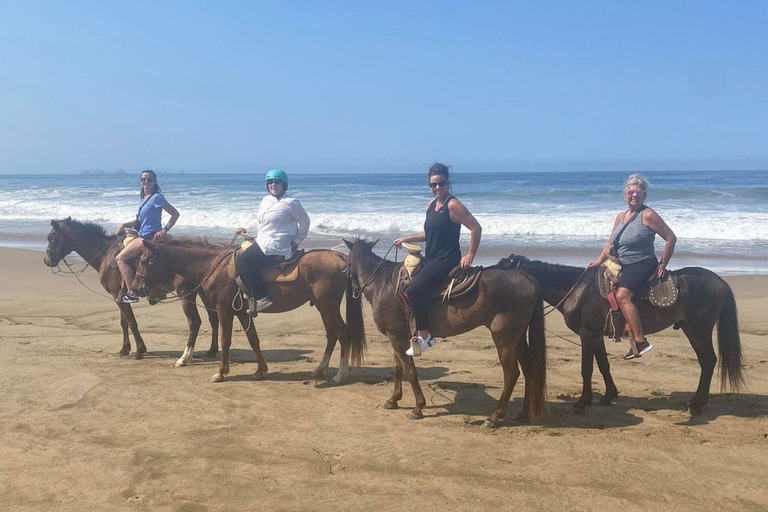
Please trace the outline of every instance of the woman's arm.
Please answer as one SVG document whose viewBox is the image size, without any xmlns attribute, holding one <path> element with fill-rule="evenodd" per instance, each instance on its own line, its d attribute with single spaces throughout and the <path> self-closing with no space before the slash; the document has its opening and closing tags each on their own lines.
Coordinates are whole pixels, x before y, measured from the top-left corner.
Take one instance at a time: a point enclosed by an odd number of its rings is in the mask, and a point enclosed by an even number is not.
<svg viewBox="0 0 768 512">
<path fill-rule="evenodd" d="M 415 234 L 403 237 L 398 238 L 393 241 L 393 244 L 399 248 L 403 242 L 422 242 L 426 240 L 426 234 L 422 230 L 422 232 Z"/>
<path fill-rule="evenodd" d="M 601 265 L 603 263 L 608 259 L 609 252 L 613 245 L 612 241 L 609 234 L 609 239 L 603 247 L 599 256 L 597 260 L 589 261 L 587 265 L 588 268 Z M 614 232 L 619 223 L 624 212 L 619 212 L 616 217 L 613 227 L 611 230 L 611 234 Z"/>
<path fill-rule="evenodd" d="M 162 207 L 164 211 L 170 214 L 170 218 L 168 222 L 162 230 L 156 233 L 153 237 L 153 241 L 161 239 L 165 234 L 169 232 L 179 218 L 180 214 L 171 204 L 166 202 Z"/>
<path fill-rule="evenodd" d="M 462 224 L 470 230 L 470 245 L 468 253 L 461 258 L 460 265 L 463 269 L 471 266 L 477 252 L 479 246 L 482 233 L 482 228 L 476 219 L 458 199 L 454 198 L 448 204 L 449 212 L 452 220 Z"/>
<path fill-rule="evenodd" d="M 298 199 L 291 199 L 290 208 L 290 215 L 296 220 L 298 227 L 298 234 L 291 243 L 292 250 L 294 251 L 298 249 L 298 247 L 306 237 L 308 233 L 310 225 L 310 218 Z"/>
<path fill-rule="evenodd" d="M 118 226 L 115 232 L 115 235 L 119 235 L 124 232 L 126 228 L 138 229 L 138 221 L 139 220 L 135 219 L 134 220 L 126 222 L 122 224 L 118 225 Z"/>
<path fill-rule="evenodd" d="M 657 277 L 663 277 L 668 263 L 674 252 L 677 238 L 674 233 L 660 216 L 651 208 L 647 208 L 643 213 L 643 223 L 664 239 L 666 243 L 656 273 Z"/>
</svg>

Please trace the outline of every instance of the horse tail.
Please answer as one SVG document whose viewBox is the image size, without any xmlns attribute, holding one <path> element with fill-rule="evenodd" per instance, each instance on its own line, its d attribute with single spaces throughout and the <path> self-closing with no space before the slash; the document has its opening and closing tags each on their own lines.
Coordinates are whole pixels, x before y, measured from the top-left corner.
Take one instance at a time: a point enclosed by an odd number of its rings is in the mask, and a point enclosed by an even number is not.
<svg viewBox="0 0 768 512">
<path fill-rule="evenodd" d="M 726 288 L 726 296 L 725 303 L 719 314 L 718 323 L 718 347 L 720 358 L 720 376 L 721 394 L 728 386 L 732 392 L 738 392 L 744 384 L 741 343 L 738 326 L 737 305 L 732 290 L 728 284 L 722 281 Z"/>
<path fill-rule="evenodd" d="M 529 323 L 528 334 L 530 373 L 531 380 L 530 411 L 532 421 L 541 417 L 545 406 L 546 400 L 547 358 L 546 351 L 546 343 L 544 319 L 543 304 L 541 295 L 537 291 L 537 302 Z"/>
<path fill-rule="evenodd" d="M 363 316 L 362 311 L 361 293 L 356 298 L 353 290 L 351 278 L 347 278 L 346 287 L 346 316 L 347 334 L 350 345 L 351 353 L 351 364 L 358 367 L 362 365 L 363 360 L 366 349 L 366 341 Z"/>
</svg>

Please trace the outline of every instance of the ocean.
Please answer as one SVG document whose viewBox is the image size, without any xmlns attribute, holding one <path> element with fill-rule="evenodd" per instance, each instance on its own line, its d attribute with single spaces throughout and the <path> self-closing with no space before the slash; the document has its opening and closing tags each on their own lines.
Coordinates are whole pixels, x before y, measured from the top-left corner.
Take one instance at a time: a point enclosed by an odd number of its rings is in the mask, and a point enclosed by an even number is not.
<svg viewBox="0 0 768 512">
<path fill-rule="evenodd" d="M 584 266 L 588 260 L 596 258 L 609 233 L 616 213 L 626 208 L 621 191 L 626 172 L 582 172 L 456 173 L 453 177 L 453 193 L 462 200 L 484 228 L 477 264 L 490 265 L 512 252 L 552 262 Z M 768 172 L 742 171 L 677 171 L 644 173 L 650 183 L 647 204 L 655 209 L 678 236 L 677 248 L 669 268 L 701 265 L 722 274 L 768 274 Z M 376 250 L 383 255 L 396 237 L 420 231 L 431 195 L 425 173 L 360 174 L 290 174 L 289 193 L 300 199 L 311 218 L 310 234 L 303 247 L 344 248 L 341 238 L 364 237 L 381 240 Z M 71 217 L 104 225 L 110 233 L 118 224 L 134 218 L 139 202 L 138 173 L 129 174 L 3 175 L 0 184 L 0 246 L 44 250 L 51 219 Z M 159 182 L 167 199 L 182 213 L 173 235 L 205 236 L 214 241 L 230 241 L 236 228 L 250 226 L 261 198 L 266 194 L 263 174 L 160 174 Z M 466 250 L 470 234 L 463 228 L 462 247 Z M 657 239 L 658 252 L 664 241 Z"/>
</svg>

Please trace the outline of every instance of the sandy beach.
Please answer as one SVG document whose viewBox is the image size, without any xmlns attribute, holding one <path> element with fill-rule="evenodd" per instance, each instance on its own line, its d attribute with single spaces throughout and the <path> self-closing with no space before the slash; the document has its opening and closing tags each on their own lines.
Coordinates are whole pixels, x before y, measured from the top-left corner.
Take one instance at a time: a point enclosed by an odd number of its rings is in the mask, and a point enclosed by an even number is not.
<svg viewBox="0 0 768 512">
<path fill-rule="evenodd" d="M 116 355 L 122 343 L 116 305 L 72 279 L 54 275 L 42 263 L 43 253 L 0 248 L 0 433 L 0 502 L 6 511 L 51 510 L 93 511 L 138 510 L 164 511 L 341 510 L 623 510 L 714 510 L 755 511 L 768 509 L 768 318 L 768 276 L 728 276 L 737 300 L 748 388 L 740 395 L 720 395 L 717 378 L 703 415 L 692 418 L 684 407 L 698 383 L 699 369 L 694 352 L 681 332 L 669 329 L 652 337 L 656 349 L 639 361 L 622 361 L 626 346 L 607 342 L 613 371 L 621 395 L 612 407 L 593 406 L 579 416 L 570 407 L 580 392 L 580 348 L 558 313 L 547 316 L 549 368 L 548 411 L 543 420 L 526 426 L 513 420 L 522 404 L 522 379 L 515 390 L 507 423 L 494 431 L 479 426 L 494 408 L 501 389 L 501 372 L 488 330 L 479 329 L 439 344 L 416 363 L 428 404 L 423 421 L 406 419 L 414 397 L 406 386 L 400 411 L 382 408 L 391 391 L 391 347 L 375 329 L 367 303 L 364 307 L 369 352 L 363 367 L 352 370 L 349 383 L 337 386 L 310 377 L 326 343 L 319 314 L 307 305 L 289 314 L 259 316 L 256 323 L 269 369 L 266 381 L 254 381 L 255 359 L 240 328 L 235 330 L 231 376 L 221 384 L 208 383 L 219 362 L 199 357 L 189 367 L 173 368 L 186 343 L 186 322 L 178 304 L 139 305 L 134 309 L 150 354 L 143 361 Z M 89 269 L 81 276 L 86 286 L 102 294 L 95 272 Z M 204 325 L 197 344 L 200 357 L 210 344 L 210 328 Z M 599 399 L 604 384 L 596 370 L 593 383 Z M 328 377 L 332 377 L 338 365 L 338 348 Z"/>
</svg>

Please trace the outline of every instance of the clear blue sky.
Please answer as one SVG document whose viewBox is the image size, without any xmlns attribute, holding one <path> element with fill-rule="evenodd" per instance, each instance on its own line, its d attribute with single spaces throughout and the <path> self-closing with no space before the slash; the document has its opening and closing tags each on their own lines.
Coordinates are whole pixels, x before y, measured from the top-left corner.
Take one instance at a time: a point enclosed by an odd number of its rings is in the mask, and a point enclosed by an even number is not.
<svg viewBox="0 0 768 512">
<path fill-rule="evenodd" d="M 768 4 L 764 2 L 655 1 L 641 2 L 238 2 L 86 1 L 70 2 L 25 0 L 0 2 L 0 173 L 61 172 L 150 168 L 190 172 L 253 172 L 277 165 L 294 172 L 422 170 L 437 159 L 453 165 L 457 171 L 545 170 L 768 169 Z"/>
</svg>

